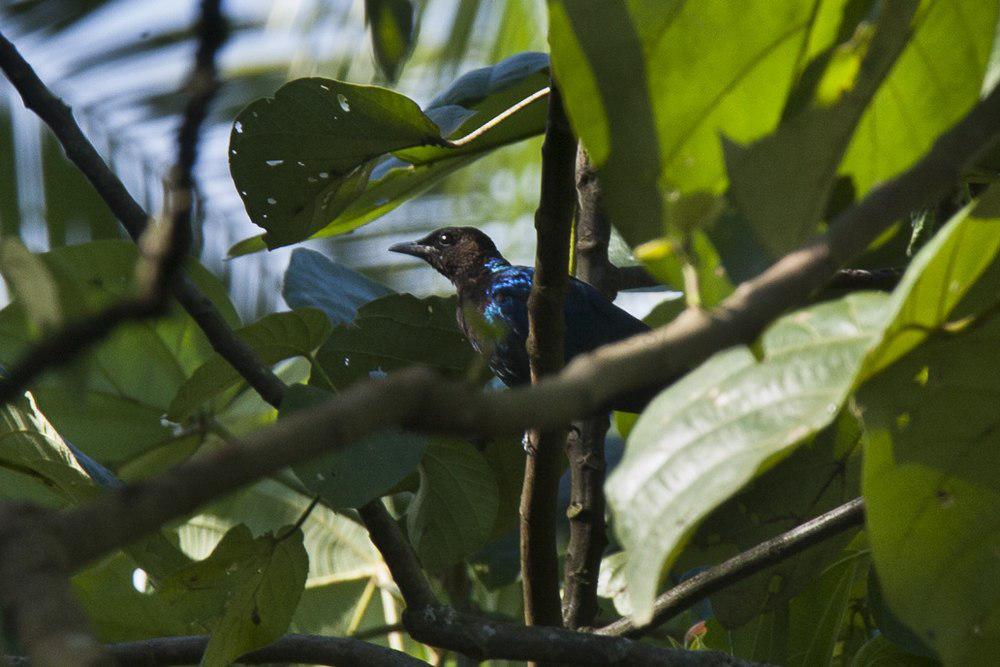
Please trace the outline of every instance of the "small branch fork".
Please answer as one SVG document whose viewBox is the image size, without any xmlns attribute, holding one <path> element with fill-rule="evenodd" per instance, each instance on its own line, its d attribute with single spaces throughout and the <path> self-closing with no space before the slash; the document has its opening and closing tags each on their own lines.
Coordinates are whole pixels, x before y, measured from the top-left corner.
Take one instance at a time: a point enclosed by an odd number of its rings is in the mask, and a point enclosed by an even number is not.
<svg viewBox="0 0 1000 667">
<path fill-rule="evenodd" d="M 514 434 L 529 428 L 555 430 L 600 411 L 612 398 L 632 391 L 667 385 L 686 369 L 729 345 L 752 341 L 777 315 L 805 303 L 886 228 L 909 211 L 929 206 L 957 180 L 963 169 L 1000 137 L 1000 91 L 999 87 L 987 95 L 915 165 L 839 215 L 824 236 L 789 254 L 711 311 L 688 311 L 668 326 L 579 357 L 559 373 L 545 377 L 531 386 L 487 395 L 419 368 L 401 372 L 382 380 L 357 383 L 325 403 L 287 418 L 245 440 L 189 461 L 158 476 L 58 513 L 8 504 L 0 506 L 0 601 L 36 664 L 59 664 L 71 646 L 76 663 L 97 664 L 104 656 L 87 632 L 86 620 L 71 603 L 65 576 L 55 576 L 124 546 L 216 498 L 295 463 L 344 446 L 390 424 L 425 432 L 489 436 Z M 721 654 L 660 649 L 623 638 L 548 627 L 526 627 L 459 613 L 436 603 L 413 551 L 383 506 L 363 507 L 370 533 L 407 601 L 403 622 L 416 640 L 474 656 L 594 664 L 741 664 Z M 53 128 L 62 145 L 135 238 L 144 230 L 146 217 L 80 132 L 67 108 L 45 88 L 9 42 L 0 37 L 0 64 L 30 106 Z M 182 280 L 174 292 L 231 362 L 272 404 L 279 403 L 284 385 L 246 348 L 246 359 L 232 353 L 235 337 L 207 301 L 199 307 Z M 701 597 L 712 588 L 705 587 L 686 594 Z"/>
</svg>

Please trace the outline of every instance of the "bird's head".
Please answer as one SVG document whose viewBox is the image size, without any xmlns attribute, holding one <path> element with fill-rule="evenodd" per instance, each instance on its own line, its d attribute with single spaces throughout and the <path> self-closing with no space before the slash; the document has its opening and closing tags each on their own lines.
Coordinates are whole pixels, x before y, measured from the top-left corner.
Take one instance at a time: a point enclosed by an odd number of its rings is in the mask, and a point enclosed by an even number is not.
<svg viewBox="0 0 1000 667">
<path fill-rule="evenodd" d="M 444 227 L 436 230 L 416 241 L 396 244 L 390 247 L 390 251 L 421 258 L 454 283 L 481 273 L 491 260 L 506 263 L 489 237 L 478 229 L 470 227 Z"/>
</svg>

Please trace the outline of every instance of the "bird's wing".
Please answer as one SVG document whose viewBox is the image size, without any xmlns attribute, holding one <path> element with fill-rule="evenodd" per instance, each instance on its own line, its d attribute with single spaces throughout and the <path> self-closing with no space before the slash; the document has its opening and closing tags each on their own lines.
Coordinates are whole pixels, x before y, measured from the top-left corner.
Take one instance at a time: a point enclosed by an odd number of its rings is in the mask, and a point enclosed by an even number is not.
<svg viewBox="0 0 1000 667">
<path fill-rule="evenodd" d="M 566 311 L 567 328 L 566 345 L 567 359 L 578 354 L 592 350 L 603 345 L 615 342 L 649 330 L 647 325 L 612 303 L 590 284 L 571 278 L 566 298 Z"/>
</svg>

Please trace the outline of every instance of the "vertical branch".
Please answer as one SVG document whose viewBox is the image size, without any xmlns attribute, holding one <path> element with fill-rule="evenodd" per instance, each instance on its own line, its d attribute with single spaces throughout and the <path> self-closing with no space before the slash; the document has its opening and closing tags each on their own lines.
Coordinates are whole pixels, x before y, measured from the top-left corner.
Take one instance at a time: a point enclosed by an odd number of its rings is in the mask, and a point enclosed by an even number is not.
<svg viewBox="0 0 1000 667">
<path fill-rule="evenodd" d="M 533 384 L 547 375 L 556 373 L 563 367 L 565 327 L 563 305 L 568 278 L 569 242 L 575 202 L 574 171 L 576 144 L 567 121 L 558 89 L 553 85 L 551 90 L 545 138 L 542 149 L 542 169 L 540 202 L 535 217 L 537 241 L 534 277 L 528 304 L 529 330 L 527 345 Z M 520 509 L 521 566 L 524 589 L 526 623 L 536 625 L 559 625 L 561 621 L 555 523 L 556 499 L 559 477 L 559 452 L 564 435 L 561 429 L 543 431 L 529 430 L 525 474 Z"/>
<path fill-rule="evenodd" d="M 603 487 L 605 472 L 605 435 L 609 425 L 608 417 L 601 416 L 575 422 L 566 444 L 571 476 L 570 501 L 567 513 L 570 528 L 569 541 L 565 561 L 565 575 L 562 613 L 564 626 L 572 630 L 591 625 L 597 612 L 597 582 L 602 555 L 607 544 Z M 601 188 L 594 170 L 581 144 L 577 155 L 576 178 L 578 205 L 576 253 L 577 257 L 577 277 L 593 285 L 610 300 L 617 294 L 616 268 L 609 262 L 608 251 L 611 229 L 603 208 Z"/>
</svg>

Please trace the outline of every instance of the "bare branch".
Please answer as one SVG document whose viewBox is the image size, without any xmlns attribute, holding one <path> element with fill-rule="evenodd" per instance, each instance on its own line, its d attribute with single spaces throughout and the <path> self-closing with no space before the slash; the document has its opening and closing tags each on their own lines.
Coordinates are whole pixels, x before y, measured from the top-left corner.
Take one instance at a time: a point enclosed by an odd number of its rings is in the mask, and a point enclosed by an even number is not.
<svg viewBox="0 0 1000 667">
<path fill-rule="evenodd" d="M 76 122 L 69 107 L 49 91 L 31 67 L 4 36 L 0 33 L 0 67 L 20 94 L 27 108 L 35 112 L 51 129 L 69 158 L 90 182 L 131 237 L 138 242 L 147 226 L 148 215 L 129 193 L 120 180 L 110 169 L 85 136 Z M 285 386 L 242 340 L 235 337 L 222 316 L 211 302 L 185 274 L 180 273 L 171 289 L 173 294 L 206 334 L 214 349 L 227 359 L 270 404 L 279 406 Z M 27 384 L 39 371 L 26 361 L 26 370 L 32 371 L 16 380 L 8 379 L 10 386 Z M 89 333 L 99 337 L 103 332 Z M 215 25 L 211 20 L 206 25 Z"/>
<path fill-rule="evenodd" d="M 857 498 L 772 539 L 766 541 L 718 565 L 696 575 L 660 595 L 654 602 L 654 615 L 651 623 L 637 628 L 628 618 L 621 618 L 608 625 L 596 630 L 597 634 L 620 636 L 639 636 L 664 623 L 702 599 L 766 568 L 800 553 L 806 549 L 846 530 L 864 524 L 864 508 L 862 498 Z"/>
<path fill-rule="evenodd" d="M 591 625 L 597 612 L 597 582 L 602 555 L 607 543 L 603 486 L 605 475 L 605 437 L 609 424 L 607 415 L 576 421 L 566 442 L 566 453 L 570 468 L 570 502 L 567 514 L 569 522 L 569 540 L 565 557 L 564 590 L 562 603 L 563 625 L 571 630 Z M 617 291 L 613 266 L 607 257 L 611 233 L 610 222 L 604 212 L 600 182 L 581 144 L 577 152 L 576 182 L 578 205 L 576 244 L 576 265 L 577 277 L 593 285 L 609 299 L 614 299 Z"/>
<path fill-rule="evenodd" d="M 559 372 L 563 366 L 565 325 L 563 307 L 568 278 L 570 240 L 575 202 L 573 179 L 576 145 L 565 114 L 560 93 L 553 82 L 550 93 L 545 138 L 542 148 L 542 172 L 540 202 L 535 215 L 536 253 L 533 281 L 528 303 L 529 330 L 527 344 L 532 383 L 537 383 L 545 377 Z M 567 422 L 554 428 L 529 431 L 524 480 L 520 508 L 520 553 L 526 623 L 530 625 L 559 625 L 561 621 L 559 590 L 559 571 L 556 547 L 556 499 L 560 474 L 560 452 Z"/>
<path fill-rule="evenodd" d="M 271 664 L 275 663 L 329 665 L 340 667 L 419 667 L 428 664 L 405 653 L 355 639 L 296 634 L 289 634 L 266 646 L 239 657 L 236 662 L 240 664 Z M 135 667 L 149 667 L 199 664 L 209 641 L 208 636 L 191 636 L 187 637 L 163 637 L 109 645 L 104 648 L 119 664 Z M 15 665 L 28 663 L 15 660 Z M 78 664 L 73 661 L 61 664 Z"/>
</svg>

